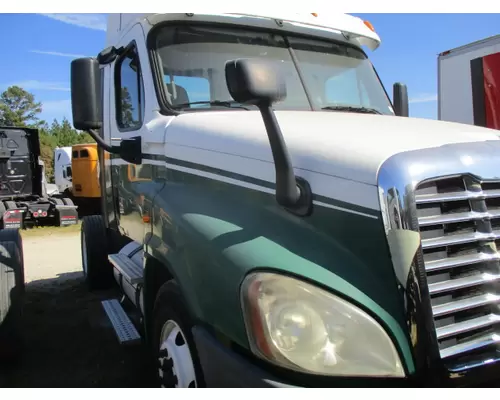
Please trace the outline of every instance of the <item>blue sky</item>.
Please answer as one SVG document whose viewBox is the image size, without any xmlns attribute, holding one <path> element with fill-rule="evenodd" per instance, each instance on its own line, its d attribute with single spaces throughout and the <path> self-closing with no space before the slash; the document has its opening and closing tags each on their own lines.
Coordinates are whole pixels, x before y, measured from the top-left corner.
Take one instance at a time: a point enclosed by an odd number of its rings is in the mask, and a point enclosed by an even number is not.
<svg viewBox="0 0 500 400">
<path fill-rule="evenodd" d="M 0 65 L 0 91 L 4 90 L 10 85 L 17 84 L 34 94 L 37 100 L 44 104 L 42 118 L 49 122 L 56 118 L 60 120 L 65 115 L 71 122 L 70 93 L 69 89 L 70 63 L 74 57 L 95 55 L 103 48 L 105 40 L 106 14 L 0 14 L 0 27 L 3 55 Z M 382 39 L 381 47 L 374 52 L 367 51 L 389 93 L 392 93 L 392 84 L 397 81 L 407 83 L 411 101 L 410 116 L 425 118 L 437 118 L 437 53 L 477 40 L 500 33 L 500 14 L 353 14 L 371 22 Z"/>
</svg>

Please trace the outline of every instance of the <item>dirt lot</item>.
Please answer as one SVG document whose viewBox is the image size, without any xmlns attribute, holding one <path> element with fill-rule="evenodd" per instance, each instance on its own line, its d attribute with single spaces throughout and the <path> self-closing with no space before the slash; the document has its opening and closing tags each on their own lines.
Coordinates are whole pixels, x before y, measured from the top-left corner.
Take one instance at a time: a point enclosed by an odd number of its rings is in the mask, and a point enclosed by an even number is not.
<svg viewBox="0 0 500 400">
<path fill-rule="evenodd" d="M 150 365 L 144 356 L 145 352 L 141 345 L 123 347 L 119 345 L 113 330 L 100 303 L 101 300 L 117 297 L 117 291 L 89 293 L 83 281 L 81 270 L 81 256 L 79 230 L 71 227 L 64 231 L 49 228 L 34 232 L 23 232 L 23 241 L 27 287 L 25 310 L 25 354 L 20 364 L 0 371 L 0 387 L 150 387 Z"/>
</svg>

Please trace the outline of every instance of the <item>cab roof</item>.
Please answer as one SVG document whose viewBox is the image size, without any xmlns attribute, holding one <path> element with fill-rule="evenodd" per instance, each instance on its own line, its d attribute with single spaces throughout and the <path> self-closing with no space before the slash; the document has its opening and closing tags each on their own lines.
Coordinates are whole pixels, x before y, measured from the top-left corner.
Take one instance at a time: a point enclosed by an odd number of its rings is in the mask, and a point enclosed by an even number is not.
<svg viewBox="0 0 500 400">
<path fill-rule="evenodd" d="M 73 149 L 93 148 L 97 148 L 97 143 L 79 143 L 81 144 L 76 144 L 71 147 Z"/>
</svg>

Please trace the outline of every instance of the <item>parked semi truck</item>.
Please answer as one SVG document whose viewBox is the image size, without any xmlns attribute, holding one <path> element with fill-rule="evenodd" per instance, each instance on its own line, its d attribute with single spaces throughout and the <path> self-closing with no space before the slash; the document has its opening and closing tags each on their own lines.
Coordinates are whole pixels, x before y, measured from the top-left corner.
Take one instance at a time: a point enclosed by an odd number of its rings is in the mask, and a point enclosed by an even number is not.
<svg viewBox="0 0 500 400">
<path fill-rule="evenodd" d="M 85 214 L 100 214 L 100 199 L 101 195 L 98 170 L 99 168 L 99 162 L 97 145 L 94 143 L 88 143 L 86 144 L 80 144 L 72 146 L 72 166 L 73 170 L 72 187 L 71 195 L 73 200 L 79 207 L 85 211 Z"/>
<path fill-rule="evenodd" d="M 108 19 L 107 46 L 97 57 L 76 59 L 71 64 L 72 109 L 75 128 L 89 132 L 109 159 L 101 163 L 102 213 L 82 219 L 82 269 L 91 290 L 117 285 L 124 297 L 102 302 L 122 344 L 145 340 L 155 362 L 158 385 L 166 387 L 343 386 L 466 386 L 498 381 L 500 275 L 499 266 L 500 214 L 499 141 L 496 130 L 455 123 L 409 118 L 406 86 L 395 83 L 392 103 L 366 53 L 380 46 L 380 39 L 371 23 L 349 15 L 295 14 L 219 14 L 171 13 L 163 14 L 111 14 Z M 127 180 L 130 165 L 140 166 L 141 179 Z"/>
<path fill-rule="evenodd" d="M 439 120 L 463 123 L 500 130 L 500 35 L 496 35 L 440 53 L 438 57 L 438 116 Z"/>
<path fill-rule="evenodd" d="M 70 147 L 56 149 L 54 157 L 54 172 L 56 184 L 60 192 L 79 208 L 79 210 L 83 215 L 100 214 L 100 202 L 99 161 L 97 145 L 94 143 L 86 143 L 84 144 L 77 144 Z"/>
<path fill-rule="evenodd" d="M 22 229 L 29 225 L 42 225 L 47 224 L 61 226 L 72 225 L 78 223 L 77 208 L 56 190 L 48 192 L 48 187 L 45 177 L 44 165 L 40 158 L 40 150 L 38 130 L 28 128 L 0 127 L 0 228 L 18 228 Z"/>
<path fill-rule="evenodd" d="M 71 194 L 72 190 L 72 177 L 73 173 L 72 168 L 72 146 L 60 147 L 62 148 L 57 147 L 54 151 L 54 180 L 59 192 L 65 194 L 68 198 Z"/>
</svg>

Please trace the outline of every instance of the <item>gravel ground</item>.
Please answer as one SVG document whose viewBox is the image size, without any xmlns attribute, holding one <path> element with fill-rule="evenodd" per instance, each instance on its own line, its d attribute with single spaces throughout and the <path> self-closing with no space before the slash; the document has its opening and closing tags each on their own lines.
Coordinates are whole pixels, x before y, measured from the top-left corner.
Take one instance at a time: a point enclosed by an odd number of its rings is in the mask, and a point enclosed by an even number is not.
<svg viewBox="0 0 500 400">
<path fill-rule="evenodd" d="M 60 284 L 64 279 L 75 278 L 82 276 L 81 259 L 80 236 L 79 232 L 72 232 L 65 234 L 27 235 L 23 237 L 23 243 L 25 262 L 25 278 L 27 283 L 44 284 L 43 280 L 58 279 L 57 283 L 52 281 L 50 284 Z"/>
<path fill-rule="evenodd" d="M 81 257 L 79 232 L 66 232 L 62 234 L 47 231 L 39 233 L 23 235 L 23 242 L 27 288 L 24 319 L 25 345 L 25 352 L 20 364 L 0 370 L 0 387 L 83 387 L 151 387 L 150 376 L 150 364 L 146 358 L 146 353 L 141 344 L 124 347 L 119 345 L 113 330 L 100 303 L 103 300 L 117 297 L 118 293 L 114 291 L 94 293 L 89 293 L 84 283 L 81 271 Z"/>
</svg>

